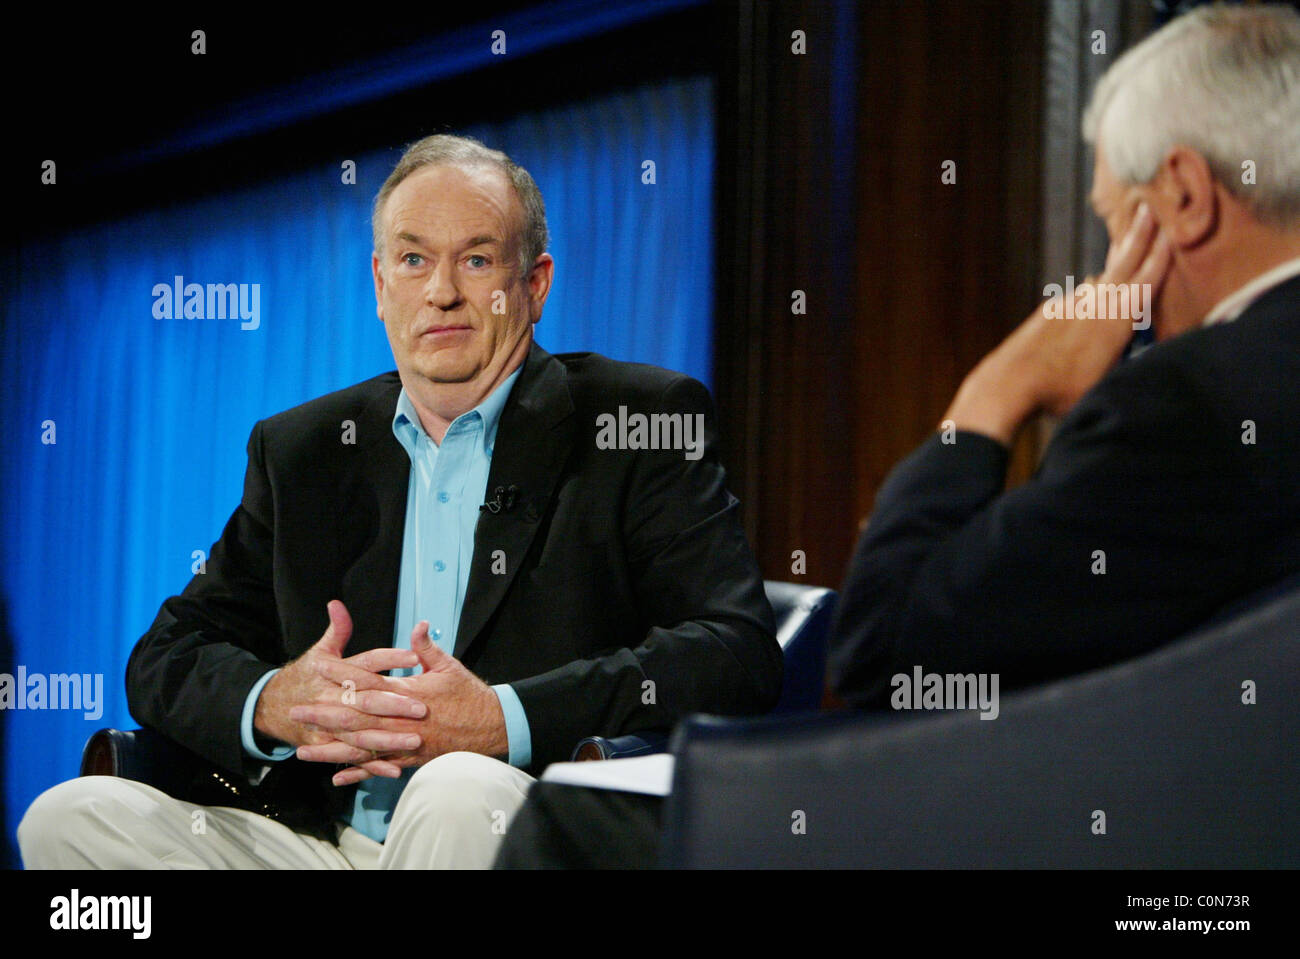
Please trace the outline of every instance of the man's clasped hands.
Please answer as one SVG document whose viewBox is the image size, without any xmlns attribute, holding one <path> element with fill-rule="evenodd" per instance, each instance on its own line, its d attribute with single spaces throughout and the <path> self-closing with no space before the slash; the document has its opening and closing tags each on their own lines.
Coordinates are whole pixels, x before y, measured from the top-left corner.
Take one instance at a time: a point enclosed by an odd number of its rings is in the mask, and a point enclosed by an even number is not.
<svg viewBox="0 0 1300 959">
<path fill-rule="evenodd" d="M 371 649 L 345 658 L 343 654 L 354 630 L 351 616 L 343 603 L 335 599 L 327 605 L 330 624 L 322 636 L 307 652 L 275 673 L 259 695 L 253 725 L 263 735 L 296 747 L 299 760 L 346 765 L 332 777 L 335 786 L 349 785 L 374 776 L 397 778 L 404 768 L 419 766 L 447 752 L 468 751 L 503 757 L 508 753 L 505 720 L 496 692 L 430 639 L 428 621 L 420 621 L 411 633 L 410 649 L 388 647 Z M 423 667 L 418 674 L 400 677 L 386 676 L 387 670 Z"/>
</svg>

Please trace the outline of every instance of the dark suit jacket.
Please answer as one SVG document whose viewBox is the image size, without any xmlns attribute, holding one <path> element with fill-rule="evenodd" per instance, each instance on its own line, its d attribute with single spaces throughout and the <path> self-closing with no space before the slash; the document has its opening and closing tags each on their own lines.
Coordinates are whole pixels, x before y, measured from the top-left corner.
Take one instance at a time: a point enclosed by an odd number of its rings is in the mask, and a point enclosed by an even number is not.
<svg viewBox="0 0 1300 959">
<path fill-rule="evenodd" d="M 487 487 L 517 486 L 512 508 L 480 514 L 468 587 L 454 654 L 487 683 L 513 683 L 530 722 L 534 774 L 550 762 L 567 759 L 579 738 L 669 727 L 687 712 L 743 714 L 766 711 L 778 701 L 783 665 L 762 581 L 716 455 L 713 410 L 705 387 L 685 375 L 586 353 L 552 356 L 534 344 L 502 413 Z M 200 574 L 178 596 L 168 599 L 130 657 L 127 671 L 128 703 L 134 717 L 232 773 L 249 772 L 238 729 L 245 698 L 260 675 L 299 656 L 320 638 L 328 624 L 327 601 L 340 598 L 352 614 L 355 630 L 345 655 L 392 644 L 410 461 L 390 428 L 401 384 L 393 371 L 263 420 L 252 429 L 243 497 Z M 690 461 L 682 452 L 597 449 L 596 419 L 622 406 L 632 412 L 706 414 L 705 455 Z M 291 759 L 272 768 L 262 792 L 291 811 L 284 818 L 299 825 L 328 805 L 331 815 L 351 803 L 350 791 L 327 786 L 334 767 Z M 356 445 L 341 443 L 345 421 L 355 422 Z M 504 551 L 506 573 L 492 573 L 493 552 Z"/>
<path fill-rule="evenodd" d="M 1300 277 L 1269 290 L 1235 321 L 1187 332 L 1118 365 L 1064 417 L 1031 482 L 1004 493 L 1007 449 L 984 436 L 961 432 L 950 446 L 937 433 L 897 467 L 880 491 L 870 523 L 860 540 L 842 591 L 829 662 L 833 684 L 843 698 L 858 706 L 888 707 L 891 675 L 921 666 L 928 673 L 998 672 L 1002 690 L 1056 678 L 1131 657 L 1176 638 L 1233 600 L 1300 570 Z"/>
</svg>

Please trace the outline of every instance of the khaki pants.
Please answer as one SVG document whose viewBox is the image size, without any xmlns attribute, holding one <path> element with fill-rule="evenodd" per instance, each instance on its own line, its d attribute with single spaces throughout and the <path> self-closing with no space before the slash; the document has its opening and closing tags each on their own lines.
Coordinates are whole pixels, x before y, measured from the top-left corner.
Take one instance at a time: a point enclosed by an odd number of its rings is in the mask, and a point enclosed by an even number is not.
<svg viewBox="0 0 1300 959">
<path fill-rule="evenodd" d="M 496 759 L 459 751 L 442 756 L 420 767 L 403 791 L 382 844 L 341 823 L 338 846 L 291 829 L 274 820 L 238 809 L 197 805 L 177 800 L 148 785 L 116 777 L 90 776 L 67 781 L 46 791 L 31 804 L 17 830 L 24 865 L 30 869 L 245 869 L 490 868 L 508 824 L 522 803 L 534 778 Z"/>
</svg>

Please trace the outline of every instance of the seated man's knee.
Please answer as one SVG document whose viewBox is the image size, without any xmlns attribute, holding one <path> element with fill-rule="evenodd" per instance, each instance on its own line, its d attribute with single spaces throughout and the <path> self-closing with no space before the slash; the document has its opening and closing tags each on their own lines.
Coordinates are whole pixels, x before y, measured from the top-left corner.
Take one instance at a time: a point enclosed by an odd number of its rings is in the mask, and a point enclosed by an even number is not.
<svg viewBox="0 0 1300 959">
<path fill-rule="evenodd" d="M 523 791 L 517 784 L 519 773 L 499 760 L 473 752 L 452 752 L 440 756 L 424 765 L 417 771 L 404 791 L 402 799 L 404 804 L 417 806 L 421 813 L 433 813 L 440 817 L 479 816 L 490 818 L 498 815 L 511 816 L 523 800 Z"/>
<path fill-rule="evenodd" d="M 66 868 L 91 864 L 87 852 L 92 846 L 115 839 L 130 839 L 122 829 L 131 819 L 141 819 L 135 803 L 138 798 L 133 784 L 126 780 L 108 776 L 88 776 L 66 781 L 47 790 L 35 799 L 24 815 L 17 829 L 17 836 L 24 865 L 28 868 Z"/>
<path fill-rule="evenodd" d="M 412 777 L 399 800 L 380 862 L 381 868 L 489 868 L 510 821 L 522 804 L 532 779 L 524 773 L 490 757 L 467 752 L 454 752 L 439 757 L 422 766 Z"/>
</svg>

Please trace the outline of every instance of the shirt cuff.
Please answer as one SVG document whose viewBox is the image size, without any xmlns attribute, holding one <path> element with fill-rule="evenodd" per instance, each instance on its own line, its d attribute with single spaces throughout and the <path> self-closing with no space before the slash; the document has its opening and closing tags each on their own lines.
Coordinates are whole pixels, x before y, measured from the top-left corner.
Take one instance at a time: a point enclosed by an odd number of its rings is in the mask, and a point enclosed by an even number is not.
<svg viewBox="0 0 1300 959">
<path fill-rule="evenodd" d="M 507 763 L 517 768 L 524 768 L 530 765 L 532 761 L 531 732 L 523 706 L 515 690 L 508 683 L 491 687 L 497 695 L 505 718 L 509 754 Z"/>
<path fill-rule="evenodd" d="M 263 688 L 278 669 L 272 669 L 263 675 L 252 688 L 246 698 L 241 718 L 241 740 L 244 750 L 250 755 L 263 761 L 279 761 L 290 757 L 297 751 L 291 745 L 276 746 L 269 755 L 259 749 L 255 742 L 253 720 L 258 699 Z"/>
</svg>

